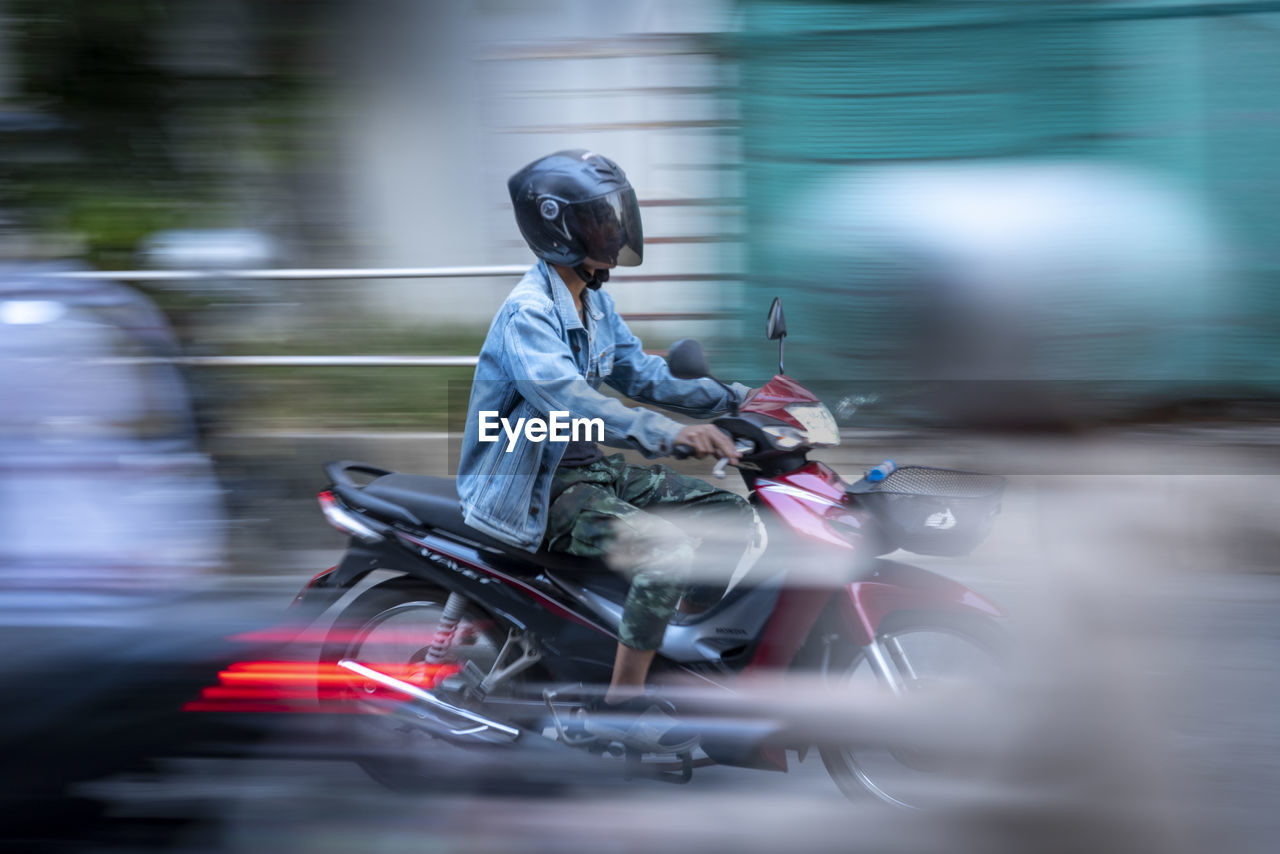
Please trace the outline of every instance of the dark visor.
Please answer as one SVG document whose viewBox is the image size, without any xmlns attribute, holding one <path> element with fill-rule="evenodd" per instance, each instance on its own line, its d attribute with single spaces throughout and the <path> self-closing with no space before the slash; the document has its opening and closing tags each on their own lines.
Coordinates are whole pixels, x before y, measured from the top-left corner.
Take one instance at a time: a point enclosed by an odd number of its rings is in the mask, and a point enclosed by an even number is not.
<svg viewBox="0 0 1280 854">
<path fill-rule="evenodd" d="M 570 230 L 578 235 L 588 258 L 598 262 L 623 266 L 637 266 L 641 264 L 643 251 L 643 235 L 638 202 L 634 189 L 627 187 L 604 196 L 569 205 L 568 213 L 577 223 L 568 223 Z"/>
</svg>

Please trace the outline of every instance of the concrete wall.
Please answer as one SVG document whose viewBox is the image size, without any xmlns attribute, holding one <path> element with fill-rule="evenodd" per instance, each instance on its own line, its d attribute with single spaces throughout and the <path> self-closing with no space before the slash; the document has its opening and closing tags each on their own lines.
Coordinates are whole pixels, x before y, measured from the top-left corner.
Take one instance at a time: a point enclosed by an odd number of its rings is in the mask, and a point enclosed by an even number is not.
<svg viewBox="0 0 1280 854">
<path fill-rule="evenodd" d="M 346 87 L 344 108 L 337 112 L 343 136 L 354 232 L 364 249 L 363 264 L 398 266 L 521 264 L 533 259 L 514 227 L 505 179 L 526 163 L 553 150 L 582 147 L 597 150 L 622 164 L 642 198 L 647 246 L 644 267 L 628 272 L 645 280 L 610 285 L 624 312 L 705 311 L 719 307 L 730 282 L 665 280 L 669 276 L 735 273 L 738 247 L 724 238 L 739 231 L 737 205 L 715 202 L 738 194 L 736 139 L 729 73 L 702 34 L 722 31 L 730 22 L 728 2 L 537 0 L 530 2 L 425 2 L 398 5 L 399 13 L 368 21 L 357 45 L 362 57 Z M 424 284 L 418 281 L 367 283 L 368 304 L 394 318 L 420 323 L 485 324 L 513 282 L 509 279 Z M 674 336 L 691 332 L 686 320 Z"/>
</svg>

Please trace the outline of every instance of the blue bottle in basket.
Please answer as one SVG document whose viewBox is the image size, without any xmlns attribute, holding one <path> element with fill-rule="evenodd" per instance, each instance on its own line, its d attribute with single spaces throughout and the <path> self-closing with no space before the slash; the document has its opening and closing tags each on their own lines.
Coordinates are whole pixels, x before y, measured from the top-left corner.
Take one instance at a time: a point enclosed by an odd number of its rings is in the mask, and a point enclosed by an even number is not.
<svg viewBox="0 0 1280 854">
<path fill-rule="evenodd" d="M 869 470 L 865 476 L 865 480 L 870 483 L 879 483 L 883 481 L 897 469 L 897 465 L 895 461 L 891 459 L 886 459 L 885 461 Z"/>
</svg>

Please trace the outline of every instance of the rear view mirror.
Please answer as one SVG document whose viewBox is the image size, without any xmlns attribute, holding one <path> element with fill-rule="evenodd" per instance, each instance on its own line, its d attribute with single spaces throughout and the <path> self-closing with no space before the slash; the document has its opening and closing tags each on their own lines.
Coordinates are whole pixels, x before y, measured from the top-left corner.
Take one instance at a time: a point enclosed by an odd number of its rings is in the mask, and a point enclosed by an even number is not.
<svg viewBox="0 0 1280 854">
<path fill-rule="evenodd" d="M 785 319 L 779 298 L 775 297 L 769 309 L 766 324 L 766 335 L 769 340 L 777 340 L 779 344 L 779 363 L 778 374 L 784 373 L 784 340 L 787 333 Z"/>
<path fill-rule="evenodd" d="M 785 337 L 787 333 L 785 319 L 779 298 L 775 297 L 769 309 L 766 324 L 766 335 L 769 340 L 779 340 Z"/>
<path fill-rule="evenodd" d="M 673 377 L 686 380 L 693 379 L 710 378 L 724 389 L 728 395 L 732 414 L 736 416 L 739 412 L 736 393 L 726 384 L 712 376 L 708 361 L 700 342 L 691 338 L 678 340 L 669 350 L 667 356 L 668 367 Z"/>
<path fill-rule="evenodd" d="M 667 355 L 667 362 L 672 375 L 680 379 L 699 379 L 710 375 L 710 368 L 706 356 L 700 343 L 695 339 L 688 338 L 679 340 L 672 346 Z"/>
</svg>

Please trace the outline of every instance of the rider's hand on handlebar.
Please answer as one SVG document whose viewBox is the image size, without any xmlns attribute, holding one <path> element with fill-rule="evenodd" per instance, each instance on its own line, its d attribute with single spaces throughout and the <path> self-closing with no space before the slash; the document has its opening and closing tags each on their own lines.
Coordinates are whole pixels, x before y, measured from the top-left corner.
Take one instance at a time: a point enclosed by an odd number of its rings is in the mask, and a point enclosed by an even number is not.
<svg viewBox="0 0 1280 854">
<path fill-rule="evenodd" d="M 687 425 L 675 436 L 675 445 L 683 444 L 694 448 L 694 456 L 701 458 L 706 456 L 723 457 L 736 464 L 740 459 L 740 455 L 729 435 L 718 427 L 711 424 Z"/>
</svg>

